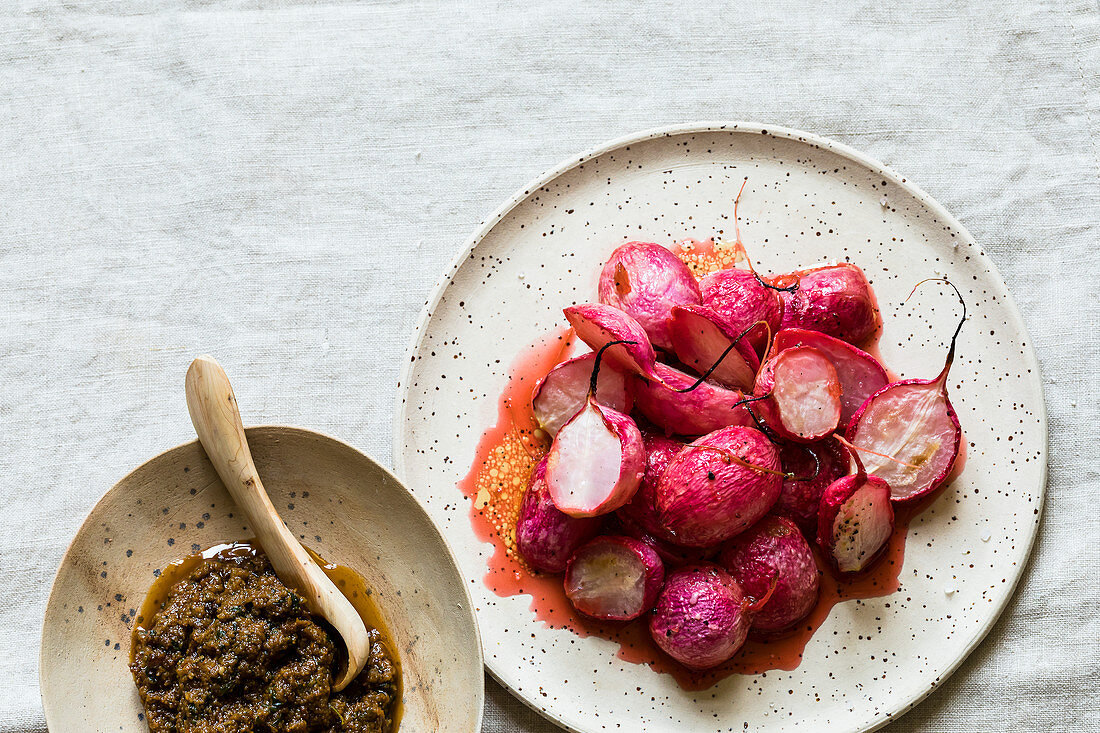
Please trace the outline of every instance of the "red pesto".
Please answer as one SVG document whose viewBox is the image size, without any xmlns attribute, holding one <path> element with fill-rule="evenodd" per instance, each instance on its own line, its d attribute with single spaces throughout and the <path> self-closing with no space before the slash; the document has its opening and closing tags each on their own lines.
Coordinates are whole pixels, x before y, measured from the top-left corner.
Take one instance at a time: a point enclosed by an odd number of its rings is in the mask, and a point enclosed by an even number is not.
<svg viewBox="0 0 1100 733">
<path fill-rule="evenodd" d="M 565 360 L 572 338 L 572 330 L 563 328 L 527 347 L 513 364 L 508 383 L 500 397 L 497 423 L 482 434 L 471 470 L 457 486 L 471 502 L 470 517 L 478 538 L 494 545 L 483 583 L 498 596 L 530 595 L 532 615 L 547 628 L 567 628 L 582 637 L 599 636 L 619 644 L 618 657 L 627 662 L 647 665 L 657 672 L 671 675 L 684 690 L 704 690 L 733 674 L 760 674 L 774 669 L 793 670 L 801 663 L 803 651 L 811 636 L 827 618 L 833 606 L 841 601 L 886 596 L 898 590 L 908 524 L 938 497 L 943 488 L 911 505 L 896 506 L 896 527 L 881 558 L 870 570 L 854 578 L 839 580 L 823 568 L 827 566 L 817 557 L 821 579 L 819 604 L 796 629 L 774 639 L 750 638 L 738 653 L 726 663 L 705 671 L 690 671 L 663 654 L 652 641 L 647 627 L 648 615 L 628 623 L 601 622 L 582 617 L 573 609 L 564 592 L 562 576 L 539 573 L 529 568 L 516 552 L 515 529 L 519 506 L 531 471 L 549 448 L 549 438 L 539 430 L 531 411 L 530 398 L 536 382 L 557 364 Z M 710 241 L 682 243 L 673 249 L 698 276 L 733 264 L 732 252 Z M 956 466 L 945 486 L 958 474 L 965 459 L 965 438 Z M 862 348 L 877 356 L 874 343 Z"/>
</svg>

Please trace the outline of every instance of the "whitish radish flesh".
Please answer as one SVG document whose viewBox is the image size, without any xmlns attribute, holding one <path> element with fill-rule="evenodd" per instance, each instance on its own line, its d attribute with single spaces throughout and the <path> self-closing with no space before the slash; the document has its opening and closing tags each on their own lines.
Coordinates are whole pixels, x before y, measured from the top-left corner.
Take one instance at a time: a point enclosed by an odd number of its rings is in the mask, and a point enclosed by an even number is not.
<svg viewBox="0 0 1100 733">
<path fill-rule="evenodd" d="M 841 387 L 835 367 L 823 353 L 812 347 L 794 347 L 780 352 L 765 361 L 756 379 L 755 395 L 769 397 L 753 406 L 762 413 L 766 424 L 785 439 L 803 442 L 816 441 L 833 432 L 838 424 L 841 412 Z"/>
<path fill-rule="evenodd" d="M 516 531 L 517 547 L 522 557 L 531 565 L 540 570 L 555 573 L 564 571 L 569 559 L 577 548 L 599 532 L 603 518 L 578 518 L 567 515 L 558 509 L 550 496 L 545 479 L 547 458 L 543 458 L 536 466 L 531 476 L 527 490 L 521 503 Z"/>
<path fill-rule="evenodd" d="M 819 574 L 810 546 L 796 525 L 789 519 L 768 515 L 730 542 L 719 557 L 718 562 L 738 581 L 746 595 L 759 599 L 767 595 L 774 584 L 770 598 L 752 618 L 752 630 L 766 634 L 778 633 L 789 629 L 809 614 L 817 602 L 819 591 Z"/>
<path fill-rule="evenodd" d="M 746 427 L 728 427 L 703 436 L 678 453 L 667 466 L 658 484 L 657 493 L 658 522 L 678 544 L 693 547 L 708 547 L 729 539 L 758 521 L 777 500 L 782 484 L 778 454 L 774 446 L 760 431 Z"/>
<path fill-rule="evenodd" d="M 633 317 L 645 330 L 654 346 L 667 350 L 673 348 L 669 333 L 670 309 L 678 305 L 700 304 L 701 294 L 694 276 L 684 262 L 667 249 L 655 243 L 629 242 L 616 249 L 602 269 L 598 289 L 600 302 L 618 308 Z"/>
<path fill-rule="evenodd" d="M 566 422 L 580 411 L 587 400 L 596 354 L 588 353 L 557 365 L 537 383 L 533 391 L 532 406 L 534 414 L 540 425 L 549 435 L 554 436 Z M 626 375 L 612 364 L 603 364 L 598 375 L 595 397 L 598 402 L 620 412 L 628 413 L 632 405 Z"/>
<path fill-rule="evenodd" d="M 595 351 L 614 341 L 628 342 L 610 347 L 606 355 L 609 359 L 629 373 L 651 376 L 656 359 L 655 353 L 644 328 L 633 318 L 626 313 L 609 305 L 597 304 L 583 304 L 566 308 L 563 312 L 579 338 Z"/>
<path fill-rule="evenodd" d="M 890 499 L 890 489 L 886 482 L 875 476 L 866 475 L 861 468 L 858 473 L 841 478 L 828 487 L 823 494 L 819 514 L 817 541 L 826 555 L 841 573 L 855 573 L 864 570 L 881 555 L 894 528 L 894 515 Z"/>
<path fill-rule="evenodd" d="M 634 619 L 652 608 L 664 581 L 664 568 L 661 559 L 651 546 L 632 537 L 616 536 L 600 536 L 581 546 L 570 559 L 564 582 L 566 595 L 577 610 L 587 616 L 604 620 L 624 621 Z"/>
<path fill-rule="evenodd" d="M 792 347 L 807 346 L 815 348 L 829 358 L 836 370 L 841 389 L 841 403 L 840 426 L 846 428 L 855 413 L 869 397 L 890 382 L 886 370 L 872 355 L 846 342 L 823 333 L 796 328 L 788 328 L 780 331 L 776 336 L 773 347 L 775 353 Z"/>
<path fill-rule="evenodd" d="M 698 380 L 674 368 L 657 362 L 654 367 L 655 381 L 637 377 L 633 385 L 635 406 L 647 419 L 670 434 L 693 436 L 702 435 L 727 426 L 753 424 L 752 417 L 744 405 L 742 393 L 703 381 L 695 389 L 686 392 L 678 391 L 692 387 Z"/>
<path fill-rule="evenodd" d="M 732 657 L 745 642 L 751 622 L 750 602 L 735 579 L 723 569 L 711 564 L 701 564 L 680 569 L 669 575 L 651 615 L 649 626 L 651 636 L 659 648 L 685 666 L 694 669 L 704 669 L 716 666 Z"/>
<path fill-rule="evenodd" d="M 599 404 L 590 396 L 583 409 L 559 430 L 547 455 L 546 479 L 549 492 L 556 506 L 565 513 L 575 517 L 591 517 L 614 511 L 629 501 L 639 486 L 644 471 L 645 455 L 641 433 L 630 416 Z"/>
<path fill-rule="evenodd" d="M 739 340 L 740 332 L 728 331 L 719 317 L 706 306 L 678 306 L 673 308 L 669 328 L 673 351 L 681 363 L 701 374 L 714 366 L 708 379 L 730 388 L 748 390 L 752 387 L 759 364 L 759 358 L 747 338 Z M 736 342 L 738 346 L 730 352 L 729 347 Z"/>
<path fill-rule="evenodd" d="M 959 452 L 962 438 L 961 425 L 948 397 L 946 383 L 954 357 L 957 339 L 966 317 L 965 303 L 956 289 L 963 307 L 962 317 L 951 340 L 945 366 L 939 375 L 931 380 L 907 380 L 887 385 L 870 397 L 851 419 L 846 438 L 859 449 L 868 472 L 883 479 L 889 484 L 894 501 L 908 501 L 928 494 L 944 483 L 951 472 Z"/>
</svg>

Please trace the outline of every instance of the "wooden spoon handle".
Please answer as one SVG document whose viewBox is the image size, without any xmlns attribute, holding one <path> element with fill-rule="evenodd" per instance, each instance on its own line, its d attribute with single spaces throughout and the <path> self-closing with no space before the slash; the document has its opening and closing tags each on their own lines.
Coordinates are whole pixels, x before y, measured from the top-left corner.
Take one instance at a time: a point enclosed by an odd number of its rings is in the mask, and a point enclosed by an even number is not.
<svg viewBox="0 0 1100 733">
<path fill-rule="evenodd" d="M 365 626 L 357 611 L 294 537 L 281 519 L 262 485 L 250 452 L 235 396 L 228 378 L 221 366 L 211 356 L 201 356 L 193 361 L 186 375 L 186 396 L 189 413 L 200 441 L 222 481 L 238 506 L 242 509 L 279 578 L 303 595 L 314 612 L 328 620 L 343 637 L 348 653 L 348 669 L 333 688 L 340 690 L 361 671 L 369 656 L 369 637 Z"/>
</svg>

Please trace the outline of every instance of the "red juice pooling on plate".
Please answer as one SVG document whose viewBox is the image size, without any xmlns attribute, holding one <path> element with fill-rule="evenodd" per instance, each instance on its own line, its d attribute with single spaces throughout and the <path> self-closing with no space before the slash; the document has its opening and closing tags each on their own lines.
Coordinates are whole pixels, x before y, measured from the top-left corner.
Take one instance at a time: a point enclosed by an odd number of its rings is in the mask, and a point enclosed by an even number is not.
<svg viewBox="0 0 1100 733">
<path fill-rule="evenodd" d="M 470 517 L 479 538 L 495 545 L 484 578 L 485 585 L 499 596 L 530 595 L 532 615 L 546 627 L 568 629 L 582 637 L 597 635 L 620 645 L 616 655 L 624 661 L 646 665 L 655 671 L 672 675 L 684 690 L 705 690 L 731 674 L 758 674 L 777 669 L 792 670 L 801 663 L 806 644 L 838 602 L 890 595 L 901 588 L 899 577 L 904 558 L 905 541 L 910 521 L 934 501 L 938 491 L 920 501 L 895 507 L 895 527 L 879 559 L 867 570 L 850 578 L 839 578 L 827 569 L 828 564 L 810 537 L 819 574 L 820 596 L 812 611 L 791 629 L 771 637 L 752 631 L 747 641 L 731 659 L 706 670 L 690 670 L 660 651 L 648 631 L 649 613 L 629 622 L 602 621 L 580 615 L 564 593 L 562 576 L 533 570 L 516 549 L 516 523 L 531 473 L 550 448 L 552 437 L 540 428 L 530 405 L 536 383 L 569 355 L 574 337 L 571 329 L 561 329 L 526 348 L 512 365 L 508 382 L 499 400 L 497 422 L 482 435 L 470 473 L 458 485 L 471 502 Z M 697 278 L 737 263 L 744 256 L 741 247 L 720 242 L 687 240 L 671 248 Z M 860 347 L 877 357 L 876 340 Z M 950 478 L 959 473 L 963 459 L 962 454 Z"/>
</svg>

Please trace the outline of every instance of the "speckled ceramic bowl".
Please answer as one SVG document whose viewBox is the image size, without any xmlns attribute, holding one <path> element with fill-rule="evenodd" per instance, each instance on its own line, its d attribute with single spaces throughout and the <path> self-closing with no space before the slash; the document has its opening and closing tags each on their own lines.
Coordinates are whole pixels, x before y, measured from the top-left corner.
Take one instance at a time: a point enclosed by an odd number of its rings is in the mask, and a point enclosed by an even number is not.
<svg viewBox="0 0 1100 733">
<path fill-rule="evenodd" d="M 1037 362 L 1016 308 L 993 265 L 961 225 L 937 203 L 903 178 L 850 148 L 795 130 L 728 123 L 651 131 L 606 145 L 566 162 L 519 192 L 483 224 L 430 300 L 409 356 L 395 424 L 396 465 L 456 550 L 483 628 L 486 662 L 491 673 L 527 703 L 567 728 L 578 731 L 791 730 L 870 731 L 907 710 L 942 682 L 983 638 L 1011 595 L 1033 544 L 1045 489 L 1047 432 Z M 481 434 L 497 421 L 497 401 L 516 357 L 539 335 L 563 325 L 561 307 L 595 299 L 599 268 L 618 243 L 638 239 L 666 243 L 733 232 L 733 197 L 748 178 L 740 209 L 742 237 L 759 270 L 778 272 L 847 257 L 863 267 L 877 291 L 886 325 L 880 348 L 885 362 L 905 377 L 933 377 L 940 369 L 959 311 L 953 295 L 930 286 L 903 304 L 916 281 L 943 274 L 959 285 L 971 309 L 948 385 L 969 446 L 962 474 L 912 523 L 896 594 L 839 604 L 807 645 L 802 663 L 791 671 L 728 677 L 704 692 L 684 692 L 671 677 L 616 658 L 617 644 L 536 622 L 528 595 L 497 596 L 482 582 L 494 546 L 480 540 L 471 525 L 470 504 L 455 485 L 469 472 Z"/>
<path fill-rule="evenodd" d="M 464 585 L 445 542 L 422 509 L 399 481 L 373 460 L 345 444 L 320 434 L 290 427 L 257 427 L 246 430 L 252 453 L 267 490 L 290 529 L 321 556 L 360 571 L 373 589 L 379 610 L 387 622 L 402 665 L 404 689 L 403 731 L 480 731 L 483 697 L 482 661 L 476 623 Z M 153 458 L 124 478 L 99 501 L 76 535 L 58 571 L 45 614 L 41 653 L 41 692 L 47 721 L 51 731 L 148 731 L 128 665 L 132 624 L 156 572 L 173 560 L 221 542 L 249 538 L 249 531 L 198 442 L 191 442 Z"/>
</svg>

